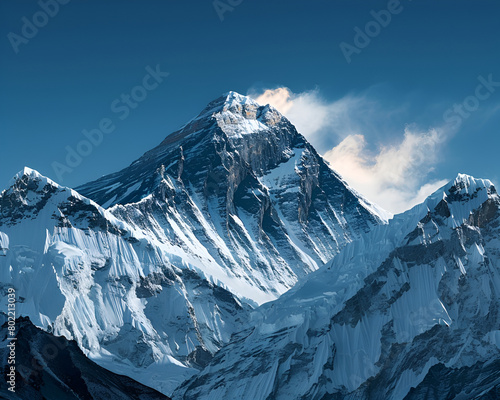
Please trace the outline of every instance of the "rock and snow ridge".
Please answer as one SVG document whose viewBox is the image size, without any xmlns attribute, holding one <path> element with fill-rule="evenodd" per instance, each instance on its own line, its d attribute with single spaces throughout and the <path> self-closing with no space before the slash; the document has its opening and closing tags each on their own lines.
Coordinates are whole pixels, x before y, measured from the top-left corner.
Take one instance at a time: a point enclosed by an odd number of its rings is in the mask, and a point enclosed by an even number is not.
<svg viewBox="0 0 500 400">
<path fill-rule="evenodd" d="M 5 257 L 0 257 L 0 278 L 3 293 L 7 287 L 14 287 L 19 302 L 16 308 L 18 315 L 29 316 L 34 324 L 52 333 L 74 339 L 86 354 L 97 363 L 114 372 L 128 375 L 149 386 L 153 386 L 164 392 L 170 392 L 187 376 L 194 373 L 230 336 L 249 308 L 222 287 L 215 285 L 196 272 L 188 257 L 182 258 L 171 248 L 118 219 L 95 203 L 71 189 L 60 186 L 32 170 L 26 169 L 11 182 L 11 186 L 0 194 L 0 230 L 9 241 Z"/>
<path fill-rule="evenodd" d="M 328 265 L 309 275 L 277 300 L 266 304 L 253 312 L 251 321 L 214 358 L 202 372 L 182 385 L 174 394 L 174 399 L 190 400 L 225 399 L 257 400 L 304 399 L 312 400 L 341 399 L 491 399 L 500 393 L 500 198 L 490 181 L 459 174 L 456 179 L 429 197 L 425 202 L 402 214 L 396 216 L 386 225 L 380 226 L 345 247 Z"/>
<path fill-rule="evenodd" d="M 127 375 L 168 395 L 185 379 L 198 372 L 247 320 L 252 307 L 274 299 L 290 288 L 302 277 L 324 264 L 344 246 L 385 221 L 376 208 L 349 188 L 284 117 L 271 107 L 259 105 L 247 97 L 231 92 L 208 105 L 200 115 L 124 170 L 74 190 L 61 186 L 26 167 L 0 195 L 0 279 L 2 291 L 13 285 L 18 296 L 17 315 L 28 316 L 37 327 L 76 341 L 85 354 L 100 365 L 114 372 Z"/>
</svg>

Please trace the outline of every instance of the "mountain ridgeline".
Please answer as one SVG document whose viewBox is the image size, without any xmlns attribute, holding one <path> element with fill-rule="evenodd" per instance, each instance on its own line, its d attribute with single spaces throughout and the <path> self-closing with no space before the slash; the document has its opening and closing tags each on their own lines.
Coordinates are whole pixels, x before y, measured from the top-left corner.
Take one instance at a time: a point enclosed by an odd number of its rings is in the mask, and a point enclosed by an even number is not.
<svg viewBox="0 0 500 400">
<path fill-rule="evenodd" d="M 130 386 L 145 396 L 157 396 L 143 384 L 177 400 L 239 399 L 243 400 L 438 399 L 497 399 L 500 388 L 500 200 L 492 182 L 461 175 L 414 208 L 389 220 L 387 213 L 351 189 L 283 115 L 269 105 L 260 105 L 248 97 L 230 92 L 208 104 L 200 114 L 124 169 L 73 189 L 63 187 L 28 167 L 15 176 L 8 188 L 0 194 L 0 287 L 4 296 L 8 287 L 16 288 L 16 312 L 50 335 L 63 336 L 84 352 L 71 355 L 83 382 L 95 382 L 96 377 L 82 359 L 83 354 L 107 370 L 105 376 L 121 394 Z M 26 343 L 42 334 L 26 324 L 22 335 Z M 67 377 L 58 363 L 47 366 L 60 383 Z M 38 385 L 58 385 L 51 377 Z"/>
</svg>

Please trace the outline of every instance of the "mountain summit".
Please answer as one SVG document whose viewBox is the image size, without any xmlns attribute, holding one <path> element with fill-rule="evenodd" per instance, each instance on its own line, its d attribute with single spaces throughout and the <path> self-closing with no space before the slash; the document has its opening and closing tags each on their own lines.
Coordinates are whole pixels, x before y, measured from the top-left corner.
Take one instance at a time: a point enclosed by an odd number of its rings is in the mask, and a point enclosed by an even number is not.
<svg viewBox="0 0 500 400">
<path fill-rule="evenodd" d="M 284 139 L 284 143 L 276 148 L 276 152 L 288 147 L 296 134 L 289 121 L 276 110 L 270 106 L 261 106 L 249 97 L 241 95 L 235 92 L 230 92 L 209 103 L 199 114 L 180 129 L 167 136 L 158 146 L 147 152 L 128 167 L 117 173 L 106 176 L 77 188 L 78 191 L 94 199 L 105 206 L 135 202 L 151 193 L 159 182 L 156 178 L 159 170 L 166 168 L 176 179 L 181 171 L 172 167 L 179 167 L 178 158 L 190 155 L 192 158 L 205 155 L 206 149 L 218 143 L 232 145 L 241 140 L 243 135 L 251 135 L 258 136 L 265 132 L 269 135 L 268 147 L 275 146 L 280 139 Z M 260 172 L 273 160 L 267 159 L 271 154 L 261 154 L 257 157 L 252 157 L 253 164 Z M 193 147 L 200 147 L 197 152 L 188 152 Z M 250 162 L 249 157 L 254 154 L 246 154 L 245 162 Z M 280 135 L 276 136 L 283 128 L 288 128 Z M 176 165 L 170 165 L 169 161 L 173 161 Z M 114 183 L 118 187 L 111 187 Z"/>
<path fill-rule="evenodd" d="M 331 258 L 347 243 L 373 227 L 385 221 L 375 206 L 352 190 L 325 162 L 308 142 L 283 115 L 269 105 L 262 106 L 250 98 L 234 92 L 229 92 L 208 104 L 200 114 L 123 170 L 77 188 L 78 192 L 104 206 L 115 216 L 165 242 L 177 243 L 190 254 L 205 258 L 206 264 L 217 266 L 208 273 L 211 279 L 220 281 L 236 294 L 259 304 L 275 298 L 296 283 L 298 278 L 318 268 Z M 248 290 L 249 284 L 258 290 Z"/>
<path fill-rule="evenodd" d="M 160 145 L 160 147 L 175 143 L 185 137 L 184 135 L 199 131 L 200 125 L 204 121 L 213 119 L 212 121 L 220 128 L 230 136 L 235 136 L 243 134 L 250 134 L 265 130 L 271 125 L 278 122 L 284 117 L 275 109 L 268 105 L 264 107 L 260 105 L 254 100 L 249 97 L 230 91 L 208 104 L 200 114 L 185 125 L 178 131 L 168 136 Z"/>
</svg>

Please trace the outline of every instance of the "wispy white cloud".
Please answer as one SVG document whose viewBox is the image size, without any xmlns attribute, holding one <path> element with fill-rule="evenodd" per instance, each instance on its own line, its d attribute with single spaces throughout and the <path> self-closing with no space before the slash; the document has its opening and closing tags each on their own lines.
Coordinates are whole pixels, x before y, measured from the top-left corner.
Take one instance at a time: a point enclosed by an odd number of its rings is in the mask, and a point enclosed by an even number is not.
<svg viewBox="0 0 500 400">
<path fill-rule="evenodd" d="M 383 110 L 380 104 L 365 94 L 359 95 L 349 95 L 333 102 L 329 102 L 321 98 L 317 90 L 294 94 L 287 88 L 268 89 L 260 94 L 250 93 L 262 104 L 271 104 L 280 111 L 322 152 L 324 157 L 339 174 L 356 190 L 389 211 L 396 213 L 401 212 L 421 202 L 430 194 L 446 183 L 446 180 L 429 180 L 428 177 L 439 160 L 440 148 L 450 135 L 445 128 L 437 128 L 421 131 L 414 127 L 407 126 L 398 133 L 394 133 L 389 138 L 379 130 L 387 128 L 386 122 L 396 110 Z M 375 142 L 385 135 L 385 140 L 379 144 Z"/>
<path fill-rule="evenodd" d="M 336 110 L 336 114 L 341 114 L 342 110 L 345 106 L 337 103 L 335 107 L 322 101 L 316 90 L 302 93 L 298 95 L 293 94 L 288 88 L 280 88 L 267 90 L 255 99 L 262 104 L 270 104 L 276 108 L 290 119 L 294 124 L 299 132 L 307 134 L 308 138 L 311 140 L 327 126 L 333 125 L 338 115 L 332 115 L 332 110 Z"/>
<path fill-rule="evenodd" d="M 421 202 L 430 194 L 445 184 L 447 180 L 426 181 L 428 174 L 432 172 L 436 163 L 440 147 L 445 137 L 444 132 L 434 129 L 424 132 L 412 131 L 407 127 L 402 141 L 393 145 L 381 147 L 379 151 L 373 154 L 366 150 L 367 144 L 364 135 L 351 135 L 347 137 L 338 145 L 325 153 L 324 157 L 338 173 L 342 175 L 350 185 L 370 199 L 386 209 L 394 213 L 401 212 Z"/>
<path fill-rule="evenodd" d="M 320 97 L 319 90 L 313 90 L 297 94 L 293 93 L 287 88 L 282 87 L 275 89 L 270 89 L 259 95 L 253 94 L 257 101 L 262 104 L 270 104 L 277 109 L 293 122 L 299 132 L 305 135 L 315 146 L 320 147 L 336 142 L 347 135 L 358 133 L 362 130 L 368 129 L 365 123 L 368 114 L 375 112 L 376 104 L 369 101 L 366 96 L 358 96 L 348 95 L 334 102 L 329 102 Z M 361 117 L 364 113 L 365 117 Z"/>
</svg>

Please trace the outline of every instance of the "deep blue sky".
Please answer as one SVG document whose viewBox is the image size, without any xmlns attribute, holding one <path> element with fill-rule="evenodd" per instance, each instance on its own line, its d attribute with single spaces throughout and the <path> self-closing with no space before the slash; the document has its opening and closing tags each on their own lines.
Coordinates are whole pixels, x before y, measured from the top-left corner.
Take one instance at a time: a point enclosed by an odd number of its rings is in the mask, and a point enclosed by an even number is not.
<svg viewBox="0 0 500 400">
<path fill-rule="evenodd" d="M 390 125 L 402 129 L 406 123 L 415 123 L 424 129 L 440 124 L 446 109 L 473 94 L 480 75 L 500 81 L 500 2 L 492 0 L 400 1 L 404 11 L 392 17 L 392 22 L 347 64 L 339 46 L 342 41 L 352 43 L 356 26 L 362 28 L 373 19 L 369 11 L 387 8 L 388 1 L 338 0 L 334 1 L 244 0 L 220 21 L 211 0 L 183 1 L 165 1 L 71 0 L 26 44 L 20 44 L 16 55 L 8 38 L 9 31 L 21 35 L 22 17 L 31 20 L 40 7 L 36 1 L 3 0 L 0 4 L 0 187 L 4 187 L 15 173 L 27 165 L 54 179 L 53 161 L 65 162 L 66 146 L 75 147 L 83 137 L 81 130 L 95 128 L 102 117 L 112 116 L 117 128 L 71 173 L 64 175 L 63 185 L 75 186 L 126 166 L 196 114 L 211 100 L 230 89 L 240 92 L 285 86 L 295 93 L 314 90 L 328 103 L 350 94 L 369 94 L 379 107 L 391 111 L 404 104 L 405 111 L 396 114 Z M 500 99 L 499 91 L 491 94 L 448 141 L 440 153 L 433 179 L 452 178 L 458 171 L 497 180 L 500 114 L 497 109 Z M 142 81 L 146 66 L 158 65 L 171 75 L 121 122 L 111 111 L 110 103 Z M 392 133 L 379 129 L 369 139 L 374 146 L 387 144 Z"/>
</svg>

